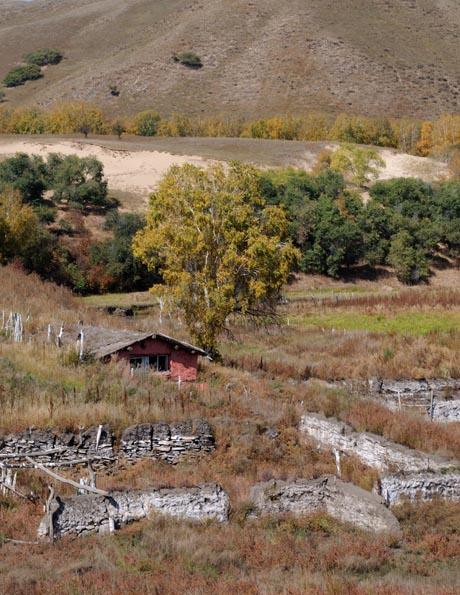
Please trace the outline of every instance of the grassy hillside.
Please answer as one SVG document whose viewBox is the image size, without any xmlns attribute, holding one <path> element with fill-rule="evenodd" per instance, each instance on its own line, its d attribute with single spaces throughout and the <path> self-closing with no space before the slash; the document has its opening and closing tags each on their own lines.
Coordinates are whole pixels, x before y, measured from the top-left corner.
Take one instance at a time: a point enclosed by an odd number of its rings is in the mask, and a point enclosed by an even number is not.
<svg viewBox="0 0 460 595">
<path fill-rule="evenodd" d="M 63 51 L 67 59 L 58 65 L 46 69 L 44 78 L 7 92 L 7 99 L 14 104 L 49 104 L 56 100 L 75 98 L 95 102 L 114 112 L 130 113 L 154 106 L 164 115 L 176 112 L 196 114 L 238 113 L 252 117 L 280 112 L 299 113 L 307 109 L 342 111 L 374 115 L 409 115 L 426 117 L 457 109 L 460 89 L 460 68 L 457 58 L 460 6 L 452 0 L 437 2 L 430 0 L 344 0 L 339 3 L 329 0 L 279 2 L 272 0 L 254 2 L 211 0 L 207 2 L 176 0 L 160 1 L 136 0 L 36 0 L 29 2 L 3 1 L 0 34 L 2 45 L 1 78 L 20 61 L 24 53 L 51 46 Z M 203 61 L 202 69 L 190 69 L 172 60 L 173 54 L 193 50 Z M 116 85 L 120 92 L 118 98 L 110 95 L 110 85 Z"/>
<path fill-rule="evenodd" d="M 200 524 L 155 516 L 110 536 L 98 536 L 34 545 L 8 543 L 9 538 L 33 540 L 47 493 L 48 478 L 39 472 L 19 471 L 17 487 L 25 493 L 35 492 L 36 502 L 0 495 L 0 592 L 17 594 L 158 593 L 285 595 L 323 594 L 450 595 L 458 593 L 460 548 L 458 536 L 459 504 L 441 502 L 407 504 L 394 508 L 403 530 L 402 541 L 377 536 L 338 522 L 324 514 L 247 519 L 249 487 L 257 481 L 298 476 L 310 477 L 335 472 L 334 455 L 302 440 L 297 430 L 300 415 L 308 409 L 339 417 L 361 431 L 367 429 L 413 447 L 460 457 L 459 424 L 437 424 L 405 411 L 392 412 L 377 404 L 352 397 L 320 380 L 349 376 L 402 376 L 459 375 L 458 362 L 459 335 L 454 319 L 460 314 L 459 290 L 441 286 L 450 284 L 450 277 L 438 280 L 437 288 L 403 290 L 392 279 L 381 282 L 336 282 L 318 277 L 301 277 L 288 287 L 282 325 L 257 330 L 232 320 L 233 339 L 224 338 L 225 366 L 206 362 L 200 369 L 201 386 L 189 387 L 178 397 L 177 387 L 153 380 L 126 378 L 116 365 L 85 364 L 77 367 L 52 345 L 14 344 L 0 337 L 0 433 L 32 427 L 69 427 L 109 422 L 116 433 L 131 423 L 160 420 L 174 421 L 202 415 L 210 421 L 218 439 L 215 453 L 191 464 L 184 461 L 173 466 L 157 461 L 146 461 L 98 476 L 98 486 L 111 490 L 152 485 L 179 486 L 217 480 L 231 496 L 232 510 L 230 522 L 222 526 L 212 522 Z M 9 266 L 0 270 L 0 309 L 28 312 L 27 332 L 45 324 L 82 319 L 87 323 L 126 326 L 134 321 L 115 317 L 109 318 L 74 300 L 70 293 Z M 353 457 L 342 462 L 343 477 L 369 490 L 376 474 Z M 366 320 L 414 315 L 412 334 L 383 328 L 369 333 Z M 341 318 L 366 316 L 354 328 L 328 327 L 327 316 L 340 313 Z M 427 319 L 445 316 L 434 333 L 416 325 L 416 314 L 422 310 Z M 133 323 L 140 328 L 159 328 L 155 309 Z M 162 330 L 183 337 L 183 328 L 172 318 Z M 73 493 L 69 486 L 54 486 L 61 497 Z M 60 471 L 78 478 L 83 471 Z"/>
</svg>

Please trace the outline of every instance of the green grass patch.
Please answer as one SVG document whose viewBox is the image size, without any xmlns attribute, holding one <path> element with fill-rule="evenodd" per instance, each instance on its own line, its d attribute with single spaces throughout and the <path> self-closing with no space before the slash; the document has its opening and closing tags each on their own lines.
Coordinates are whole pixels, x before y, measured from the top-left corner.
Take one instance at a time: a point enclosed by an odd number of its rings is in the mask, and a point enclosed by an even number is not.
<svg viewBox="0 0 460 595">
<path fill-rule="evenodd" d="M 92 295 L 80 298 L 82 302 L 91 307 L 116 307 L 125 308 L 148 307 L 157 305 L 158 301 L 156 297 L 147 291 L 143 292 L 115 293 L 110 293 L 99 295 Z"/>
<path fill-rule="evenodd" d="M 460 314 L 451 312 L 417 313 L 407 313 L 391 316 L 380 314 L 373 315 L 356 312 L 337 312 L 329 314 L 311 315 L 299 317 L 290 317 L 291 324 L 299 324 L 307 326 L 318 326 L 330 329 L 334 328 L 340 330 L 362 330 L 378 332 L 388 332 L 406 334 L 423 335 L 434 332 L 447 332 L 453 330 L 460 330 Z"/>
</svg>

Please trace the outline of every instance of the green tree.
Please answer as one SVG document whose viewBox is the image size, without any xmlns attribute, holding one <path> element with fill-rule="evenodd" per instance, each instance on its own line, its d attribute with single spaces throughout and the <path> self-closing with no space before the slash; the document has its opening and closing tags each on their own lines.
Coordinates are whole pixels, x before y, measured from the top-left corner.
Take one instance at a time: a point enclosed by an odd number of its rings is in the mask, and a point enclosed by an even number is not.
<svg viewBox="0 0 460 595">
<path fill-rule="evenodd" d="M 63 54 L 60 50 L 53 48 L 43 48 L 27 54 L 23 56 L 24 61 L 30 64 L 34 64 L 39 66 L 43 66 L 51 64 L 58 64 L 63 58 Z"/>
<path fill-rule="evenodd" d="M 15 67 L 9 71 L 1 83 L 6 87 L 14 87 L 22 85 L 26 82 L 30 80 L 35 80 L 42 77 L 43 75 L 40 67 L 34 64 L 28 64 Z"/>
<path fill-rule="evenodd" d="M 185 319 L 191 333 L 200 346 L 216 356 L 218 336 L 225 327 L 228 316 L 236 312 L 248 315 L 266 315 L 274 313 L 279 300 L 281 288 L 298 257 L 298 253 L 286 239 L 287 221 L 283 208 L 274 206 L 266 208 L 260 193 L 259 175 L 253 167 L 233 162 L 227 173 L 220 164 L 205 170 L 191 165 L 173 166 L 164 176 L 157 191 L 151 195 L 146 228 L 134 237 L 134 251 L 153 271 L 158 268 L 176 304 L 184 311 Z"/>
<path fill-rule="evenodd" d="M 125 213 L 121 214 L 117 211 L 111 211 L 106 218 L 106 228 L 113 231 L 113 238 L 102 242 L 93 243 L 90 247 L 90 262 L 92 266 L 101 266 L 108 277 L 112 280 L 108 288 L 114 291 L 143 291 L 147 289 L 155 282 L 160 280 L 159 276 L 149 271 L 145 264 L 138 258 L 134 256 L 132 248 L 132 241 L 135 234 L 145 226 L 145 217 L 135 213 Z"/>
<path fill-rule="evenodd" d="M 348 266 L 356 263 L 362 255 L 362 233 L 350 211 L 356 211 L 358 204 L 352 197 L 345 198 L 345 204 L 340 205 L 339 201 L 325 195 L 322 195 L 317 202 L 312 205 L 310 216 L 311 230 L 302 247 L 302 269 L 306 272 L 314 272 L 328 275 L 337 278 L 341 267 Z"/>
<path fill-rule="evenodd" d="M 105 206 L 107 202 L 107 183 L 104 179 L 103 166 L 100 161 L 92 157 L 81 158 L 75 155 L 65 156 L 53 153 L 49 155 L 47 164 L 50 189 L 54 190 L 53 201 L 65 203 L 82 210 L 89 208 Z"/>
<path fill-rule="evenodd" d="M 365 187 L 372 181 L 377 179 L 381 169 L 385 167 L 385 163 L 376 150 L 363 148 L 349 144 L 343 144 L 332 154 L 330 166 L 331 170 L 341 173 L 347 177 L 352 184 L 361 187 Z"/>
<path fill-rule="evenodd" d="M 408 231 L 403 229 L 398 232 L 392 239 L 388 257 L 388 261 L 394 268 L 398 279 L 405 284 L 416 284 L 429 278 L 429 265 L 427 256 L 423 249 L 417 246 L 413 237 Z"/>
<path fill-rule="evenodd" d="M 46 164 L 40 156 L 30 156 L 24 153 L 18 153 L 13 157 L 6 159 L 0 163 L 0 191 L 8 187 L 12 188 L 19 192 L 23 202 L 29 203 L 38 204 L 42 201 L 44 192 L 47 188 L 47 184 L 46 180 L 47 176 Z"/>
</svg>

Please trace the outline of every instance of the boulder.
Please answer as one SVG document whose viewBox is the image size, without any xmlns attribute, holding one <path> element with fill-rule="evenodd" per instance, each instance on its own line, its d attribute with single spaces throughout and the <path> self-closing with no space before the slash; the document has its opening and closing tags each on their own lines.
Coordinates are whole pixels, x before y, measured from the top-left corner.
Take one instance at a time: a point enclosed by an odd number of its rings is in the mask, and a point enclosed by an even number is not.
<svg viewBox="0 0 460 595">
<path fill-rule="evenodd" d="M 370 493 L 350 483 L 342 481 L 333 476 L 326 476 L 316 479 L 297 479 L 290 481 L 271 480 L 265 483 L 257 484 L 251 490 L 250 499 L 253 505 L 253 515 L 258 516 L 268 514 L 274 515 L 286 513 L 292 513 L 298 515 L 321 511 L 325 512 L 343 522 L 348 522 L 364 530 L 399 534 L 400 530 L 399 523 L 391 511 L 385 506 L 384 501 L 381 497 Z"/>
</svg>

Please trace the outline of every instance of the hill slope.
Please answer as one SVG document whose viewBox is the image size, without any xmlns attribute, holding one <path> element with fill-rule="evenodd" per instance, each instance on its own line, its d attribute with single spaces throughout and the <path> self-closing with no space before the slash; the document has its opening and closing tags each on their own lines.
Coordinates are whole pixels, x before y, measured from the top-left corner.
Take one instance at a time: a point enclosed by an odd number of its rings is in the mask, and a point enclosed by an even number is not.
<svg viewBox="0 0 460 595">
<path fill-rule="evenodd" d="M 37 103 L 46 105 L 58 99 L 79 99 L 96 102 L 112 111 L 133 112 L 153 106 L 165 115 L 175 112 L 190 113 L 237 113 L 253 117 L 281 112 L 297 113 L 307 110 L 345 111 L 366 114 L 433 116 L 442 112 L 457 110 L 460 87 L 460 65 L 456 59 L 460 20 L 460 5 L 453 0 L 322 0 L 280 2 L 273 0 L 258 0 L 253 2 L 214 0 L 78 0 L 35 0 L 27 3 L 4 0 L 1 4 L 0 40 L 2 46 L 1 77 L 20 60 L 23 53 L 45 46 L 57 47 L 65 52 L 66 61 L 48 69 L 43 79 L 9 91 L 7 97 L 13 104 Z M 173 62 L 172 54 L 191 49 L 203 59 L 203 69 L 192 70 Z M 118 98 L 110 96 L 109 85 L 117 85 L 121 91 Z"/>
</svg>

